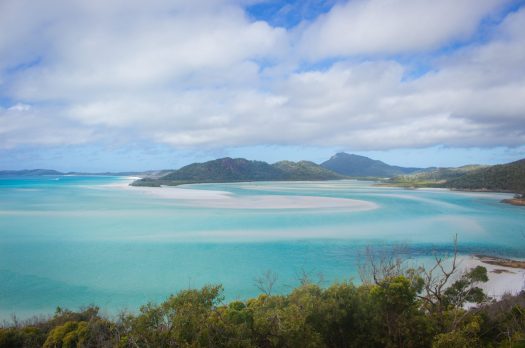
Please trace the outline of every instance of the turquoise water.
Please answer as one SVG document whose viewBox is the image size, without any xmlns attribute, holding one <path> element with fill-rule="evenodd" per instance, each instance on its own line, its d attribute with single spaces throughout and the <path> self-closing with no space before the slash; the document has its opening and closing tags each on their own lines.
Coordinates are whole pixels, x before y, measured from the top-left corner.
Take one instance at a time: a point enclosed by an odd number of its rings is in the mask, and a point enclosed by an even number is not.
<svg viewBox="0 0 525 348">
<path fill-rule="evenodd" d="M 500 203 L 507 194 L 453 192 L 442 190 L 410 190 L 376 187 L 372 183 L 355 181 L 250 183 L 186 185 L 185 189 L 226 192 L 227 196 L 193 200 L 164 197 L 154 190 L 179 190 L 175 188 L 145 189 L 125 188 L 128 178 L 110 177 L 51 176 L 34 178 L 0 178 L 0 319 L 5 319 L 15 312 L 21 318 L 36 314 L 50 314 L 56 306 L 75 308 L 95 303 L 111 314 L 123 309 L 134 310 L 148 301 L 158 302 L 180 289 L 212 283 L 223 283 L 227 300 L 258 295 L 253 279 L 269 269 L 278 274 L 276 291 L 285 292 L 297 284 L 300 273 L 307 272 L 314 278 L 321 273 L 327 283 L 357 277 L 356 258 L 366 245 L 384 246 L 400 243 L 409 245 L 409 255 L 417 258 L 431 254 L 433 250 L 447 250 L 458 233 L 461 251 L 465 253 L 477 252 L 525 258 L 525 209 Z M 250 204 L 260 199 L 297 198 L 300 204 L 302 196 L 353 199 L 374 203 L 366 211 L 350 207 L 302 206 L 275 209 Z M 238 203 L 220 208 L 222 199 Z"/>
</svg>

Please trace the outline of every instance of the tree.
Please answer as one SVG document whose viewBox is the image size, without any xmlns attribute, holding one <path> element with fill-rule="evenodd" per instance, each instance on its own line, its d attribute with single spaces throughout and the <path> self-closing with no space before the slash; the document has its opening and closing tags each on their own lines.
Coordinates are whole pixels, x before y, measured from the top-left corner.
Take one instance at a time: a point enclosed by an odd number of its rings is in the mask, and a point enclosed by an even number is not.
<svg viewBox="0 0 525 348">
<path fill-rule="evenodd" d="M 278 279 L 278 275 L 274 272 L 270 270 L 265 271 L 261 276 L 255 278 L 254 281 L 255 285 L 260 291 L 269 296 L 270 296 L 276 283 Z"/>
</svg>

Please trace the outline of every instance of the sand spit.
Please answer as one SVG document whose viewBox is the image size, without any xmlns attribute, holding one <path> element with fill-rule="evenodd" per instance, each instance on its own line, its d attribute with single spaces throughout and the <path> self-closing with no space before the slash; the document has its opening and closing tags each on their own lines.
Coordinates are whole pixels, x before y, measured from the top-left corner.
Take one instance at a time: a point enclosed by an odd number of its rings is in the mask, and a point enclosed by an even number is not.
<svg viewBox="0 0 525 348">
<path fill-rule="evenodd" d="M 327 197 L 307 196 L 269 195 L 236 195 L 225 191 L 221 191 L 190 189 L 177 187 L 165 187 L 157 188 L 128 186 L 128 188 L 137 192 L 141 192 L 163 198 L 177 200 L 182 202 L 188 205 L 209 208 L 246 209 L 346 209 L 354 211 L 362 211 L 376 209 L 378 205 L 371 202 L 360 200 Z"/>
</svg>

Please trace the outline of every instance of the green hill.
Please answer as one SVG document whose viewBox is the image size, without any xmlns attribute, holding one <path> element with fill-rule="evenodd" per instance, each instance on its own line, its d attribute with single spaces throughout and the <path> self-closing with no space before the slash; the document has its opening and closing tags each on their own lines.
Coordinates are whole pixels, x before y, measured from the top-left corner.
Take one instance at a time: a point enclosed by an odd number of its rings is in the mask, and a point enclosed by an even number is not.
<svg viewBox="0 0 525 348">
<path fill-rule="evenodd" d="M 251 161 L 241 158 L 234 159 L 228 157 L 210 161 L 203 163 L 197 163 L 191 164 L 161 178 L 165 180 L 213 181 L 226 182 L 244 180 L 275 180 L 284 179 L 284 175 L 266 162 L 260 161 Z"/>
<path fill-rule="evenodd" d="M 272 165 L 262 161 L 252 161 L 241 158 L 232 159 L 227 157 L 202 163 L 195 163 L 181 168 L 166 175 L 156 178 L 147 177 L 136 181 L 131 185 L 138 186 L 145 186 L 176 185 L 192 183 L 209 183 L 226 182 L 259 181 L 323 180 L 340 179 L 343 177 L 312 162 L 304 161 L 297 162 L 285 161 L 278 162 Z"/>
<path fill-rule="evenodd" d="M 373 160 L 367 157 L 353 154 L 349 154 L 342 152 L 333 156 L 328 160 L 322 163 L 321 166 L 342 175 L 354 177 L 392 177 L 405 174 L 412 173 L 423 169 L 419 168 L 408 168 L 396 166 L 392 166 L 378 160 Z"/>
<path fill-rule="evenodd" d="M 511 163 L 493 166 L 473 171 L 459 177 L 448 180 L 445 185 L 447 187 L 457 189 L 482 190 L 501 191 L 507 191 L 525 194 L 525 158 Z"/>
<path fill-rule="evenodd" d="M 288 180 L 329 180 L 342 179 L 343 176 L 321 166 L 310 161 L 301 161 L 297 162 L 287 161 L 281 161 L 273 164 L 272 166 L 280 170 L 288 175 Z"/>
<path fill-rule="evenodd" d="M 507 164 L 492 166 L 471 165 L 454 168 L 435 168 L 423 169 L 391 166 L 380 161 L 374 160 L 361 156 L 339 153 L 321 165 L 306 161 L 293 162 L 289 161 L 281 161 L 271 165 L 262 161 L 253 161 L 241 158 L 232 159 L 228 157 L 201 163 L 191 164 L 162 176 L 148 177 L 136 181 L 131 185 L 138 186 L 147 186 L 176 185 L 194 183 L 209 183 L 255 181 L 286 181 L 329 180 L 344 179 L 345 175 L 356 177 L 395 177 L 384 182 L 389 185 L 408 187 L 443 187 L 456 189 L 504 191 L 525 193 L 525 159 Z"/>
<path fill-rule="evenodd" d="M 196 183 L 231 182 L 247 181 L 286 180 L 287 174 L 263 161 L 252 161 L 241 158 L 234 159 L 227 157 L 202 163 L 194 163 L 181 168 L 157 179 L 147 178 L 135 181 L 132 185 L 139 186 L 181 185 L 179 184 Z"/>
<path fill-rule="evenodd" d="M 503 191 L 525 194 L 525 158 L 511 163 L 491 166 L 473 165 L 464 166 L 456 168 L 438 168 L 424 172 L 420 172 L 407 175 L 398 176 L 384 182 L 389 185 L 408 187 L 441 187 L 464 190 L 476 190 Z"/>
<path fill-rule="evenodd" d="M 476 165 L 467 165 L 456 168 L 433 168 L 425 171 L 417 172 L 407 175 L 396 176 L 388 181 L 392 183 L 405 184 L 415 186 L 419 186 L 422 184 L 443 184 L 450 180 L 464 176 L 465 174 L 475 172 L 490 166 Z"/>
</svg>

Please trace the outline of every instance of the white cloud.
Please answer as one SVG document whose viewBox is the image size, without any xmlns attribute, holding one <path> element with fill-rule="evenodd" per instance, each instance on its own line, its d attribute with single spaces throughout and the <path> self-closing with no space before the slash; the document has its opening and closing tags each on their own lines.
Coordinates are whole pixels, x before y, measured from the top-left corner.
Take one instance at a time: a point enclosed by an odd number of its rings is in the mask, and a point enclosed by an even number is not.
<svg viewBox="0 0 525 348">
<path fill-rule="evenodd" d="M 354 1 L 337 6 L 327 15 L 288 32 L 261 22 L 251 21 L 238 3 L 213 1 L 179 2 L 156 0 L 146 6 L 140 1 L 49 1 L 45 6 L 25 0 L 3 2 L 0 18 L 0 78 L 3 94 L 14 101 L 12 106 L 0 110 L 0 147 L 11 147 L 27 144 L 77 144 L 109 141 L 123 143 L 137 139 L 187 148 L 217 148 L 266 144 L 339 146 L 364 150 L 441 145 L 457 146 L 515 146 L 525 142 L 525 9 L 508 15 L 503 22 L 490 30 L 484 43 L 472 44 L 428 60 L 432 70 L 424 75 L 407 79 L 408 67 L 386 56 L 356 62 L 352 55 L 422 51 L 435 48 L 472 35 L 482 18 L 493 13 L 502 2 L 493 0 L 419 1 Z M 328 67 L 297 69 L 301 60 L 343 55 L 340 61 Z M 33 61 L 33 66 L 15 66 Z"/>
<path fill-rule="evenodd" d="M 484 17 L 492 13 L 508 1 L 494 0 L 354 0 L 333 7 L 331 11 L 308 26 L 304 33 L 300 44 L 303 52 L 312 59 L 357 54 L 377 54 L 385 53 L 390 54 L 419 52 L 430 49 L 435 49 L 454 40 L 464 40 L 473 34 Z"/>
<path fill-rule="evenodd" d="M 250 60 L 275 57 L 285 46 L 285 30 L 271 27 L 263 22 L 249 22 L 241 9 L 230 6 L 219 8 L 212 7 L 196 13 L 194 9 L 178 9 L 168 13 L 153 11 L 128 14 L 130 10 L 126 4 L 120 11 L 113 9 L 103 16 L 98 12 L 79 9 L 68 17 L 53 22 L 42 32 L 47 47 L 40 52 L 41 63 L 29 69 L 12 81 L 12 93 L 15 98 L 39 100 L 68 98 L 80 99 L 86 94 L 111 93 L 115 91 L 133 91 L 137 89 L 168 88 L 173 82 L 180 83 L 182 78 L 189 78 L 207 71 L 236 70 L 238 64 L 247 64 Z M 34 36 L 28 40 L 29 45 L 42 38 Z"/>
<path fill-rule="evenodd" d="M 36 110 L 28 105 L 22 105 L 18 104 L 7 109 L 0 109 L 0 149 L 7 149 L 19 146 L 32 145 L 62 145 L 81 144 L 98 140 L 97 133 L 94 129 L 87 127 L 80 127 L 66 118 L 57 116 L 60 111 L 53 109 Z"/>
<path fill-rule="evenodd" d="M 27 111 L 31 109 L 31 106 L 27 104 L 19 103 L 16 104 L 8 108 L 9 111 Z"/>
</svg>

